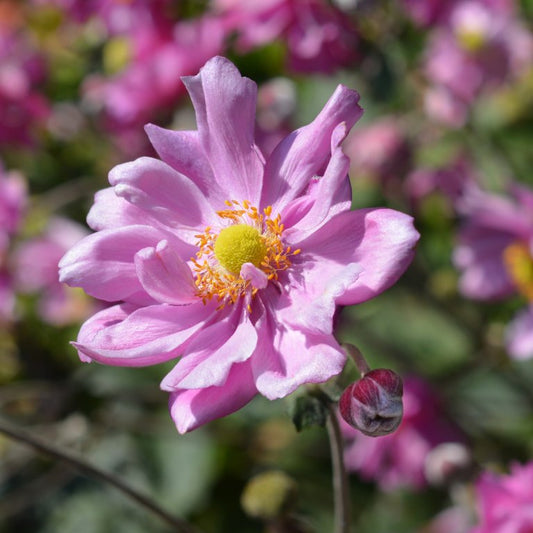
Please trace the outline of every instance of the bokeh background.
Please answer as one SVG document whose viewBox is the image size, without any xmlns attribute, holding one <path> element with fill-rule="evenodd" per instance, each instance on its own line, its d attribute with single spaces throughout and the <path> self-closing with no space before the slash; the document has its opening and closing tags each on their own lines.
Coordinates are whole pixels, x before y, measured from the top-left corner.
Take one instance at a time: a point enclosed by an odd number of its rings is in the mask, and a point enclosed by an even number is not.
<svg viewBox="0 0 533 533">
<path fill-rule="evenodd" d="M 513 463 L 527 464 L 533 453 L 533 319 L 527 322 L 533 291 L 533 263 L 529 240 L 533 234 L 533 2 L 529 0 L 209 0 L 0 0 L 0 416 L 41 438 L 77 453 L 147 494 L 165 508 L 208 532 L 331 531 L 333 502 L 328 441 L 324 428 L 314 426 L 297 433 L 289 415 L 297 398 L 271 402 L 259 397 L 239 412 L 185 435 L 178 435 L 167 411 L 167 395 L 157 387 L 170 366 L 131 369 L 82 364 L 70 344 L 84 319 L 103 305 L 57 281 L 57 261 L 72 244 L 90 231 L 84 222 L 95 192 L 107 186 L 107 174 L 114 165 L 153 153 L 142 128 L 147 122 L 174 129 L 194 129 L 194 112 L 179 76 L 196 74 L 210 56 L 225 55 L 259 85 L 257 139 L 268 153 L 284 135 L 314 118 L 339 82 L 359 91 L 365 113 L 344 144 L 350 156 L 354 207 L 387 206 L 412 214 L 421 236 L 415 261 L 397 285 L 374 300 L 340 312 L 336 337 L 359 347 L 372 367 L 389 367 L 406 378 L 406 418 L 397 436 L 368 441 L 346 429 L 354 531 L 358 533 L 467 532 L 481 520 L 476 482 L 482 469 L 505 473 Z M 166 532 L 169 527 L 113 489 L 0 434 L 0 531 L 53 533 Z M 284 518 L 269 521 L 255 516 L 257 503 L 290 487 Z M 271 479 L 257 490 L 249 481 L 274 470 L 289 477 Z M 357 377 L 350 362 L 336 385 L 344 386 Z"/>
</svg>

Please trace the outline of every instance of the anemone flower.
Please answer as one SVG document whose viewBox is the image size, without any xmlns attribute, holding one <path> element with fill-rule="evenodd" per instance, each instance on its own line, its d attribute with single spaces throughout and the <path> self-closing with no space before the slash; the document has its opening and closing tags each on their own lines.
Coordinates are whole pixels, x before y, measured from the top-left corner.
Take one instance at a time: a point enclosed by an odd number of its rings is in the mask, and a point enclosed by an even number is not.
<svg viewBox="0 0 533 533">
<path fill-rule="evenodd" d="M 254 123 L 257 87 L 253 81 L 242 77 L 234 65 L 222 56 L 209 59 L 198 75 L 183 78 L 195 108 L 198 131 L 169 131 L 149 124 L 146 130 L 161 160 L 145 157 L 115 167 L 108 176 L 112 187 L 98 192 L 87 221 L 96 232 L 75 245 L 60 261 L 60 279 L 102 300 L 121 302 L 94 315 L 82 327 L 75 345 L 83 361 L 126 366 L 151 365 L 180 357 L 176 365 L 163 380 L 161 388 L 170 392 L 170 411 L 180 433 L 241 408 L 259 392 L 271 400 L 285 396 L 302 384 L 323 382 L 341 371 L 346 357 L 333 335 L 333 318 L 337 306 L 365 302 L 394 283 L 410 262 L 418 235 L 409 216 L 387 209 L 366 209 L 350 212 L 351 194 L 348 176 L 349 161 L 339 147 L 347 132 L 362 114 L 357 93 L 340 85 L 314 121 L 285 137 L 266 160 L 254 142 Z"/>
</svg>

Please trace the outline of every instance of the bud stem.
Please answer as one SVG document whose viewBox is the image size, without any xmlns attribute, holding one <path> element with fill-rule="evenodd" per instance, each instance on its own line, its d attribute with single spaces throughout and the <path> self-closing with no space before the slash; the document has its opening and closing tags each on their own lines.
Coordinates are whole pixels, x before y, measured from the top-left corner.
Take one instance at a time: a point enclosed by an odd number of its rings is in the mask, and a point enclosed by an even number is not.
<svg viewBox="0 0 533 533">
<path fill-rule="evenodd" d="M 356 366 L 362 377 L 370 371 L 371 369 L 360 350 L 352 344 L 347 343 L 343 343 L 341 346 L 353 360 Z"/>
<path fill-rule="evenodd" d="M 328 416 L 326 425 L 327 427 L 332 459 L 333 480 L 335 525 L 334 533 L 349 533 L 350 523 L 350 505 L 348 476 L 344 465 L 343 452 L 343 441 L 335 407 L 333 403 L 328 403 Z"/>
</svg>

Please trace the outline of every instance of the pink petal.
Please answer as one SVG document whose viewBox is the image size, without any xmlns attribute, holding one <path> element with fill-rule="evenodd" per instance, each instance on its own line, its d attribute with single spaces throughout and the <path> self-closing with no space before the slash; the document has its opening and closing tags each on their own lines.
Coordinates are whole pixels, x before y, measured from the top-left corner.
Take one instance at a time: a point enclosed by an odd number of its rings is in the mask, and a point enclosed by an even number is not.
<svg viewBox="0 0 533 533">
<path fill-rule="evenodd" d="M 256 325 L 259 337 L 257 347 L 251 360 L 256 386 L 259 392 L 271 400 L 283 397 L 289 394 L 305 383 L 321 383 L 340 373 L 344 366 L 346 355 L 331 335 L 316 335 L 289 328 L 281 322 L 277 322 L 275 317 L 267 311 L 267 315 L 262 318 Z"/>
<path fill-rule="evenodd" d="M 165 129 L 149 123 L 144 127 L 153 146 L 163 161 L 179 172 L 190 178 L 198 187 L 211 204 L 219 208 L 227 199 L 227 193 L 220 188 L 214 178 L 212 169 L 200 142 L 198 131 L 178 131 Z"/>
<path fill-rule="evenodd" d="M 142 223 L 151 226 L 160 226 L 159 222 L 141 209 L 133 205 L 126 200 L 116 195 L 114 188 L 110 187 L 96 192 L 94 203 L 89 212 L 87 218 L 87 223 L 92 229 L 96 231 L 115 228 Z"/>
<path fill-rule="evenodd" d="M 146 157 L 142 157 L 134 161 L 122 164 L 113 168 L 109 174 L 109 180 L 117 195 L 124 198 L 129 202 L 145 211 L 150 215 L 170 227 L 180 225 L 202 229 L 211 224 L 216 216 L 202 193 L 194 183 L 162 161 Z"/>
<path fill-rule="evenodd" d="M 268 279 L 267 275 L 263 271 L 256 267 L 251 263 L 244 263 L 241 268 L 240 275 L 243 279 L 250 281 L 253 288 L 259 289 L 263 289 L 267 287 L 268 283 Z"/>
<path fill-rule="evenodd" d="M 155 248 L 151 247 L 140 250 L 135 256 L 135 264 L 137 275 L 145 291 L 158 302 L 178 305 L 189 304 L 198 301 L 194 279 L 189 267 L 169 245 L 167 240 L 158 243 Z"/>
<path fill-rule="evenodd" d="M 510 355 L 516 359 L 528 359 L 533 357 L 533 307 L 530 306 L 518 314 L 507 327 L 506 336 L 506 345 Z"/>
<path fill-rule="evenodd" d="M 208 422 L 235 412 L 249 402 L 257 393 L 249 363 L 244 363 L 233 365 L 227 379 L 223 385 L 199 389 L 184 389 L 171 394 L 169 404 L 171 416 L 175 422 L 179 432 L 184 433 L 192 430 Z"/>
<path fill-rule="evenodd" d="M 242 77 L 236 67 L 228 60 L 222 57 L 214 57 L 206 63 L 197 76 L 182 78 L 191 96 L 196 113 L 199 137 L 220 188 L 228 193 L 227 199 L 248 200 L 254 205 L 258 205 L 262 186 L 263 166 L 258 149 L 254 144 L 255 113 L 257 86 L 252 80 Z"/>
<path fill-rule="evenodd" d="M 340 146 L 346 135 L 346 127 L 344 123 L 337 125 L 332 135 L 331 158 L 323 175 L 318 180 L 310 195 L 316 199 L 311 208 L 304 217 L 293 226 L 287 235 L 292 235 L 295 231 L 299 232 L 298 238 L 302 239 L 318 227 L 326 222 L 333 216 L 341 212 L 350 210 L 352 201 L 351 187 L 348 175 L 350 160 L 343 152 Z"/>
<path fill-rule="evenodd" d="M 81 287 L 89 294 L 104 301 L 126 301 L 150 303 L 154 301 L 145 292 L 138 278 L 134 262 L 134 256 L 141 249 L 155 246 L 162 240 L 169 239 L 173 246 L 178 248 L 182 245 L 175 238 L 151 227 L 137 225 L 114 229 L 104 230 L 86 237 L 70 249 L 59 262 L 60 276 L 60 281 L 72 286 Z"/>
<path fill-rule="evenodd" d="M 358 104 L 359 98 L 358 93 L 340 85 L 319 114 L 312 123 L 295 131 L 285 138 L 276 148 L 267 162 L 265 169 L 265 178 L 263 188 L 262 205 L 272 205 L 281 208 L 291 200 L 299 196 L 306 187 L 313 176 L 321 175 L 327 163 L 331 153 L 331 140 L 333 132 L 340 123 L 344 122 L 348 131 L 361 116 L 363 111 Z"/>
<path fill-rule="evenodd" d="M 174 391 L 178 389 L 200 389 L 224 384 L 234 364 L 246 361 L 251 355 L 257 345 L 257 334 L 246 313 L 236 325 L 234 313 L 227 319 L 216 323 L 204 329 L 190 344 L 181 360 L 165 378 L 161 384 L 163 390 Z"/>
<path fill-rule="evenodd" d="M 405 270 L 413 258 L 415 245 L 419 237 L 418 231 L 414 230 L 412 217 L 390 209 L 363 209 L 355 211 L 342 213 L 334 217 L 304 241 L 293 244 L 302 250 L 302 254 L 308 254 L 318 260 L 330 261 L 342 264 L 358 263 L 362 270 L 354 284 L 347 289 L 344 295 L 336 299 L 339 305 L 351 305 L 365 301 L 375 296 L 393 285 Z"/>
<path fill-rule="evenodd" d="M 209 322 L 215 311 L 213 306 L 206 306 L 201 303 L 185 306 L 155 305 L 136 309 L 131 306 L 123 305 L 116 306 L 97 313 L 82 326 L 75 347 L 85 356 L 84 360 L 93 360 L 106 364 L 120 366 L 139 366 L 152 365 L 172 359 L 181 355 L 188 341 Z"/>
</svg>

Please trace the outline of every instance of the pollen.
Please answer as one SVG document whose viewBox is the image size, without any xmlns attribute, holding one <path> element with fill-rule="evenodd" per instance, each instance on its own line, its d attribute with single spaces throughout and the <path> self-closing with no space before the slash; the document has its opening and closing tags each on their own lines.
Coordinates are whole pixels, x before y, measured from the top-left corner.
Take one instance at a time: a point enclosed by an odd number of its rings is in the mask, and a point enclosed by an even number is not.
<svg viewBox="0 0 533 533">
<path fill-rule="evenodd" d="M 299 254 L 300 250 L 291 250 L 291 246 L 285 246 L 283 240 L 284 227 L 280 215 L 272 216 L 272 207 L 268 206 L 261 211 L 247 201 L 228 200 L 225 205 L 229 208 L 217 212 L 220 222 L 219 226 L 207 227 L 202 234 L 196 234 L 198 249 L 195 257 L 191 258 L 198 296 L 206 303 L 214 298 L 220 302 L 218 308 L 222 309 L 227 305 L 235 304 L 240 298 L 246 298 L 246 308 L 251 312 L 250 302 L 256 296 L 258 289 L 252 286 L 251 281 L 240 276 L 241 267 L 246 263 L 250 263 L 266 274 L 269 283 L 277 283 L 281 272 L 289 268 L 292 264 L 291 258 Z"/>
<path fill-rule="evenodd" d="M 234 274 L 239 274 L 241 268 L 244 263 L 252 263 L 258 268 L 265 257 L 267 249 L 263 238 L 258 229 L 246 224 L 237 224 L 228 227 L 222 230 L 216 239 L 214 247 L 215 257 L 225 269 Z"/>
<path fill-rule="evenodd" d="M 510 245 L 504 250 L 503 257 L 503 261 L 509 276 L 520 293 L 531 301 L 533 301 L 533 258 L 529 248 L 525 243 L 517 242 Z"/>
</svg>

